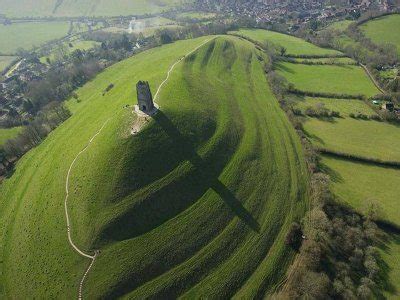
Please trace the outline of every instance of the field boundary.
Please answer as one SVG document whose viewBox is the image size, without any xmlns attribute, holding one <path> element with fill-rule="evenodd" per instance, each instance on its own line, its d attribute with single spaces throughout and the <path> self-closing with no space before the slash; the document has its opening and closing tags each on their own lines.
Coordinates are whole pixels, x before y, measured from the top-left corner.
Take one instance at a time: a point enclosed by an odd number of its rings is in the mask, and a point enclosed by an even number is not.
<svg viewBox="0 0 400 300">
<path fill-rule="evenodd" d="M 364 100 L 367 98 L 365 95 L 359 94 L 353 94 L 355 95 L 347 94 L 341 94 L 331 93 L 317 92 L 305 91 L 301 90 L 291 87 L 288 92 L 292 94 L 303 96 L 306 96 L 318 98 L 322 98 L 343 99 Z"/>
<path fill-rule="evenodd" d="M 347 153 L 332 150 L 322 147 L 315 147 L 316 150 L 321 154 L 339 158 L 355 162 L 359 162 L 369 164 L 371 164 L 383 167 L 388 167 L 398 169 L 400 169 L 400 161 L 388 161 L 377 159 L 365 157 Z"/>
<path fill-rule="evenodd" d="M 370 72 L 367 67 L 368 66 L 364 66 L 366 65 L 360 63 L 360 65 L 364 70 L 368 76 L 374 84 L 378 89 L 379 91 L 385 95 L 387 94 L 385 90 L 382 89 L 374 77 Z"/>
</svg>

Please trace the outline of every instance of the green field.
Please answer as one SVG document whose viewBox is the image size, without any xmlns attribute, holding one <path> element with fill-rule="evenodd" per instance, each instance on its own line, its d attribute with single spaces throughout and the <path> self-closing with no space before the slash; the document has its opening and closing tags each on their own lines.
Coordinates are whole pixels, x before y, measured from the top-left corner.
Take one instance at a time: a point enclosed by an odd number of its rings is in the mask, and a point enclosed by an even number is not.
<svg viewBox="0 0 400 300">
<path fill-rule="evenodd" d="M 51 40 L 57 39 L 67 35 L 69 26 L 69 22 L 27 22 L 25 23 L 15 23 L 11 25 L 0 25 L 0 38 L 1 42 L 0 47 L 0 53 L 9 54 L 14 54 L 18 48 L 22 48 L 28 50 L 35 46 L 39 46 L 42 44 Z"/>
<path fill-rule="evenodd" d="M 395 14 L 393 15 L 385 16 L 371 20 L 361 25 L 360 27 L 366 36 L 371 39 L 374 43 L 379 44 L 386 44 L 390 43 L 396 46 L 400 55 L 400 30 L 399 32 L 400 24 L 400 14 Z"/>
<path fill-rule="evenodd" d="M 109 16 L 132 15 L 140 15 L 148 13 L 157 13 L 169 9 L 173 6 L 181 2 L 177 0 L 159 0 L 155 1 L 141 0 L 117 0 L 109 1 L 87 0 L 65 0 L 61 1 L 47 0 L 37 0 L 33 1 L 29 0 L 0 0 L 1 13 L 2 13 L 9 17 L 25 17 L 29 16 L 33 17 L 48 16 L 56 16 L 60 17 L 69 16 Z"/>
<path fill-rule="evenodd" d="M 90 298 L 127 296 L 132 298 L 221 297 L 255 298 L 263 296 L 282 280 L 288 265 L 292 262 L 295 253 L 283 243 L 290 223 L 303 217 L 307 206 L 307 172 L 298 138 L 268 86 L 259 56 L 264 56 L 252 44 L 233 37 L 221 37 L 209 42 L 177 65 L 158 97 L 161 110 L 137 136 L 131 136 L 128 131 L 135 118 L 123 105 L 136 103 L 134 84 L 139 80 L 148 80 L 153 92 L 165 77 L 168 67 L 207 38 L 181 41 L 152 49 L 114 65 L 77 91 L 80 101 L 71 100 L 68 104 L 74 115 L 51 133 L 42 144 L 30 151 L 19 161 L 14 174 L 0 186 L 0 265 L 2 273 L 0 280 L 5 298 L 17 295 L 22 298 L 72 298 L 77 296 L 78 283 L 88 263 L 71 249 L 67 241 L 64 211 L 65 177 L 71 161 L 108 119 L 106 126 L 76 163 L 71 175 L 69 200 L 73 238 L 82 249 L 101 249 L 85 285 L 84 296 Z M 114 88 L 102 97 L 102 92 L 112 81 Z"/>
<path fill-rule="evenodd" d="M 389 124 L 384 122 L 358 120 L 350 118 L 336 118 L 332 121 L 326 121 L 314 118 L 309 118 L 304 125 L 305 130 L 310 134 L 313 142 L 318 146 L 332 150 L 356 155 L 366 158 L 379 159 L 385 161 L 396 161 L 400 162 L 400 153 L 398 150 L 400 146 L 400 131 L 398 126 Z"/>
<path fill-rule="evenodd" d="M 325 93 L 343 94 L 352 95 L 357 95 L 361 94 L 370 97 L 380 93 L 379 91 L 371 81 L 366 73 L 361 67 L 348 65 L 344 66 L 330 65 L 313 65 L 295 64 L 284 62 L 278 64 L 276 68 L 289 82 L 294 84 L 295 88 L 303 91 Z"/>
<path fill-rule="evenodd" d="M 342 54 L 335 50 L 322 48 L 307 42 L 299 38 L 292 36 L 271 31 L 260 29 L 240 29 L 239 31 L 231 32 L 231 33 L 240 35 L 262 43 L 267 41 L 272 43 L 286 48 L 287 54 L 296 55 L 319 55 L 317 56 L 335 55 Z"/>
<path fill-rule="evenodd" d="M 400 213 L 398 200 L 398 196 L 400 192 L 400 187 L 397 183 L 400 175 L 400 170 L 398 169 L 378 166 L 373 164 L 367 164 L 334 158 L 327 156 L 323 156 L 322 163 L 323 166 L 331 176 L 332 184 L 332 189 L 335 194 L 341 201 L 350 205 L 359 211 L 364 212 L 370 203 L 374 201 L 380 204 L 382 211 L 381 218 L 396 224 L 400 226 Z"/>
<path fill-rule="evenodd" d="M 93 41 L 80 40 L 76 40 L 76 41 L 67 42 L 62 44 L 64 48 L 65 48 L 67 53 L 72 53 L 73 51 L 78 49 L 83 50 L 89 50 L 100 44 L 100 43 Z M 56 51 L 57 53 L 57 45 L 54 49 L 54 51 L 48 55 L 41 57 L 40 60 L 43 63 L 47 63 L 47 58 L 49 58 L 51 62 L 55 60 L 57 56 Z M 71 43 L 72 47 L 69 47 Z"/>
<path fill-rule="evenodd" d="M 355 21 L 347 20 L 341 20 L 343 21 L 338 21 L 333 23 L 329 25 L 326 29 L 330 29 L 342 31 L 346 30 L 349 25 Z"/>
<path fill-rule="evenodd" d="M 13 128 L 0 128 L 0 147 L 9 139 L 14 138 L 20 131 L 22 127 L 15 127 Z"/>
<path fill-rule="evenodd" d="M 311 107 L 316 108 L 322 104 L 326 108 L 332 111 L 338 111 L 342 117 L 346 116 L 347 118 L 351 113 L 356 114 L 364 114 L 368 116 L 376 114 L 374 110 L 367 105 L 364 101 L 360 100 L 350 99 L 352 100 L 346 99 L 318 98 L 306 97 L 296 103 L 296 107 L 304 112 L 307 107 Z"/>
<path fill-rule="evenodd" d="M 16 58 L 16 56 L 0 56 L 0 72 L 1 72 L 13 62 Z"/>
</svg>

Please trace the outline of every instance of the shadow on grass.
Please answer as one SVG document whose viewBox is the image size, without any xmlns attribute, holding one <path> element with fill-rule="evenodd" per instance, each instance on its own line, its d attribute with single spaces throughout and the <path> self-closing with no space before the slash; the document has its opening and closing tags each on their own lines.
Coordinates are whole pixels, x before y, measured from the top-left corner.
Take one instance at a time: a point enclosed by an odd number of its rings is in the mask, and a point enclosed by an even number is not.
<svg viewBox="0 0 400 300">
<path fill-rule="evenodd" d="M 323 145 L 325 145 L 325 142 L 321 138 L 316 135 L 311 133 L 305 129 L 303 128 L 304 133 L 308 138 L 320 143 Z"/>
<path fill-rule="evenodd" d="M 318 165 L 319 169 L 330 176 L 331 180 L 336 183 L 343 183 L 344 181 L 343 177 L 337 172 L 325 164 L 320 162 Z"/>
<path fill-rule="evenodd" d="M 282 64 L 284 63 L 281 62 L 277 62 L 279 63 L 274 64 L 274 69 L 278 71 L 281 71 L 293 74 L 295 74 L 295 71 L 292 69 Z"/>
<path fill-rule="evenodd" d="M 380 270 L 378 274 L 376 279 L 377 285 L 373 292 L 377 299 L 384 299 L 388 298 L 382 293 L 384 292 L 392 294 L 392 296 L 396 295 L 399 291 L 393 283 L 393 278 L 391 278 L 390 273 L 394 266 L 387 265 L 389 264 L 383 259 L 381 255 L 378 256 L 377 262 L 379 266 Z M 393 233 L 386 233 L 381 242 L 379 248 L 385 252 L 385 253 L 390 255 L 390 248 L 389 244 L 394 244 L 399 247 L 400 243 L 400 235 Z"/>
<path fill-rule="evenodd" d="M 236 148 L 228 136 L 217 143 L 213 152 L 208 154 L 209 157 L 205 160 L 197 154 L 195 144 L 188 136 L 184 136 L 163 112 L 159 111 L 153 118 L 156 124 L 153 124 L 164 133 L 168 141 L 167 148 L 172 144 L 174 152 L 169 151 L 170 156 L 164 156 L 165 160 L 188 161 L 192 166 L 174 174 L 173 179 L 164 184 L 150 182 L 139 190 L 127 195 L 124 201 L 132 205 L 108 223 L 101 230 L 94 243 L 98 247 L 111 240 L 118 241 L 130 239 L 150 231 L 171 219 L 192 205 L 210 189 L 217 193 L 229 208 L 233 215 L 237 216 L 254 231 L 259 232 L 260 226 L 253 216 L 247 211 L 235 196 L 218 178 L 225 165 L 230 159 Z M 167 151 L 160 143 L 158 151 Z M 158 160 L 156 164 L 163 164 L 167 163 Z"/>
<path fill-rule="evenodd" d="M 165 131 L 172 140 L 180 145 L 183 152 L 183 156 L 198 170 L 200 177 L 207 179 L 210 188 L 214 190 L 230 208 L 232 212 L 256 232 L 259 232 L 260 226 L 254 217 L 249 213 L 235 196 L 218 178 L 215 173 L 197 153 L 191 144 L 180 132 L 162 111 L 159 111 L 153 118 Z"/>
</svg>

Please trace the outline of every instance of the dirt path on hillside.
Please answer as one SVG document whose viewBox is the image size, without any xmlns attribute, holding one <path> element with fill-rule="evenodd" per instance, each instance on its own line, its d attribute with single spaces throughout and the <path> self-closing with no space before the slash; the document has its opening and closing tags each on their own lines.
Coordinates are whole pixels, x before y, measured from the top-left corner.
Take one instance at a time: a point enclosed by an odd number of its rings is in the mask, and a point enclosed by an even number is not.
<svg viewBox="0 0 400 300">
<path fill-rule="evenodd" d="M 377 87 L 379 91 L 385 95 L 387 93 L 381 88 L 376 80 L 370 72 L 366 66 L 360 63 L 361 67 L 362 67 L 369 77 L 373 82 L 376 87 Z"/>
<path fill-rule="evenodd" d="M 69 186 L 69 181 L 72 169 L 75 163 L 81 154 L 85 152 L 96 137 L 102 130 L 110 119 L 107 119 L 103 124 L 101 128 L 93 135 L 86 146 L 76 155 L 69 168 L 66 179 L 65 186 L 66 195 L 64 201 L 65 214 L 67 226 L 67 234 L 69 243 L 74 250 L 80 255 L 87 258 L 91 259 L 91 263 L 86 270 L 79 284 L 78 299 L 82 299 L 82 294 L 83 286 L 85 279 L 91 268 L 96 258 L 98 251 L 97 251 L 92 255 L 86 253 L 77 247 L 74 243 L 71 236 L 71 224 L 69 215 L 68 210 Z"/>
<path fill-rule="evenodd" d="M 69 182 L 72 169 L 75 163 L 81 154 L 85 152 L 93 141 L 101 132 L 105 126 L 111 118 L 110 118 L 105 121 L 101 127 L 91 138 L 88 143 L 75 157 L 70 165 L 67 175 L 66 179 L 65 186 L 66 195 L 64 201 L 65 214 L 66 218 L 68 240 L 70 245 L 78 254 L 91 260 L 91 262 L 87 268 L 79 284 L 78 300 L 82 299 L 82 292 L 84 283 L 87 276 L 94 263 L 97 256 L 100 250 L 95 250 L 93 255 L 86 253 L 77 246 L 75 244 L 71 236 L 71 223 L 68 211 L 69 186 Z M 201 47 L 206 43 L 215 38 L 215 37 L 208 39 L 182 57 L 177 60 L 169 69 L 166 77 L 159 86 L 156 92 L 154 97 L 154 101 L 156 100 L 159 93 L 164 84 L 168 81 L 171 73 L 177 64 L 183 60 L 187 56 L 191 54 L 197 50 Z"/>
</svg>

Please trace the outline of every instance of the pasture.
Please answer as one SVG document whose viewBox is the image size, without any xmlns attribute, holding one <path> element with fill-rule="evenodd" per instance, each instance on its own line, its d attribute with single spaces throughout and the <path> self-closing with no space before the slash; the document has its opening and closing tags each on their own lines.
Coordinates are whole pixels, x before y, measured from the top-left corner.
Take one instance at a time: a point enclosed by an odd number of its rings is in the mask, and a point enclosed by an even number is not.
<svg viewBox="0 0 400 300">
<path fill-rule="evenodd" d="M 15 127 L 11 128 L 0 128 L 0 147 L 9 139 L 13 138 L 19 133 L 22 128 L 23 127 Z"/>
<path fill-rule="evenodd" d="M 393 161 L 400 162 L 400 153 L 398 150 L 400 146 L 400 131 L 398 126 L 382 122 L 367 120 L 358 120 L 347 117 L 345 118 L 336 118 L 330 121 L 327 121 L 314 118 L 310 118 L 305 122 L 304 127 L 314 144 L 320 147 L 335 151 L 351 154 L 358 156 L 385 161 Z"/>
<path fill-rule="evenodd" d="M 258 56 L 266 57 L 248 42 L 232 37 L 218 37 L 183 59 L 176 67 L 157 100 L 162 109 L 137 136 L 130 136 L 129 130 L 136 117 L 124 105 L 136 103 L 134 84 L 139 80 L 149 80 L 153 93 L 165 77 L 170 65 L 210 37 L 182 41 L 148 50 L 112 66 L 77 91 L 80 101 L 71 100 L 68 104 L 74 115 L 52 132 L 42 144 L 29 152 L 19 161 L 13 176 L 0 186 L 0 235 L 2 242 L 0 252 L 2 290 L 4 294 L 39 298 L 76 297 L 77 286 L 88 262 L 72 251 L 67 241 L 63 203 L 65 177 L 71 161 L 108 119 L 104 129 L 77 162 L 71 174 L 70 212 L 72 221 L 72 235 L 77 244 L 86 251 L 101 250 L 85 285 L 84 296 L 89 298 L 126 296 L 134 298 L 173 297 L 226 297 L 251 298 L 265 295 L 280 283 L 295 253 L 283 243 L 291 222 L 302 219 L 308 207 L 307 173 L 299 139 L 269 88 Z M 115 87 L 102 97 L 102 92 L 112 81 Z"/>
<path fill-rule="evenodd" d="M 15 56 L 0 56 L 0 73 L 12 63 L 17 57 Z"/>
<path fill-rule="evenodd" d="M 281 62 L 276 67 L 277 71 L 298 89 L 302 91 L 324 93 L 355 95 L 364 95 L 370 97 L 381 93 L 378 90 L 361 67 L 348 65 L 343 66 L 333 65 L 314 65 L 294 64 L 286 62 Z"/>
<path fill-rule="evenodd" d="M 350 99 L 342 99 L 324 98 L 304 97 L 296 103 L 296 107 L 304 112 L 307 107 L 311 107 L 316 108 L 322 104 L 326 108 L 332 111 L 338 111 L 342 117 L 347 117 L 351 114 L 363 114 L 368 116 L 372 115 L 376 115 L 375 111 L 370 107 L 362 100 Z"/>
<path fill-rule="evenodd" d="M 399 32 L 400 24 L 400 14 L 395 14 L 373 19 L 361 25 L 360 28 L 368 38 L 370 38 L 374 43 L 378 44 L 386 44 L 390 43 L 396 46 L 399 54 L 400 54 L 400 30 Z"/>
<path fill-rule="evenodd" d="M 7 54 L 15 54 L 19 48 L 30 50 L 33 46 L 38 46 L 49 41 L 60 38 L 67 35 L 69 26 L 69 22 L 26 22 L 24 23 L 14 23 L 11 25 L 0 25 L 0 40 L 2 41 L 0 45 L 0 53 Z"/>
<path fill-rule="evenodd" d="M 386 220 L 395 224 L 400 225 L 400 211 L 398 208 L 398 195 L 400 191 L 400 187 L 397 182 L 400 175 L 400 169 L 385 167 L 367 163 L 353 162 L 349 160 L 344 160 L 327 156 L 323 156 L 321 161 L 323 169 L 331 176 L 332 184 L 331 188 L 340 201 L 349 205 L 363 214 L 371 203 L 379 203 L 381 211 L 380 218 Z"/>
<path fill-rule="evenodd" d="M 241 29 L 238 31 L 229 32 L 238 35 L 249 38 L 258 42 L 263 43 L 267 41 L 279 46 L 286 48 L 287 54 L 290 55 L 310 55 L 321 56 L 340 55 L 341 53 L 335 50 L 331 49 L 322 48 L 307 42 L 302 39 L 292 36 L 271 31 L 260 29 Z"/>
</svg>

